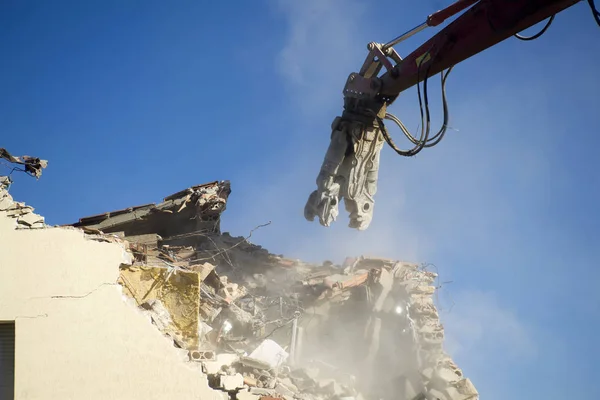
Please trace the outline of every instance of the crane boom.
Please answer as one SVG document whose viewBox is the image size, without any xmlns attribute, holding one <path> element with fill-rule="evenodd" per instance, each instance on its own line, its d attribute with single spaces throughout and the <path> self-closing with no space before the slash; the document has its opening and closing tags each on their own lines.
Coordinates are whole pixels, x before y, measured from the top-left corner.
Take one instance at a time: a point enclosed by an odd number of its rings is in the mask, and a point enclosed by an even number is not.
<svg viewBox="0 0 600 400">
<path fill-rule="evenodd" d="M 432 57 L 429 65 L 424 61 L 420 67 L 429 69 L 429 77 L 434 75 L 469 58 L 474 55 L 493 46 L 581 1 L 579 0 L 533 0 L 525 1 L 481 0 L 450 24 L 414 51 L 381 77 L 382 85 L 380 93 L 385 96 L 393 96 L 413 86 L 426 75 L 422 74 L 419 80 L 419 61 L 428 54 Z M 459 1 L 454 4 L 463 3 Z M 433 14 L 429 19 L 437 14 Z"/>
<path fill-rule="evenodd" d="M 446 79 L 453 66 L 513 36 L 528 41 L 518 33 L 548 18 L 546 26 L 537 37 L 546 30 L 556 14 L 576 4 L 581 0 L 460 0 L 447 7 L 428 16 L 425 22 L 385 44 L 372 42 L 368 44 L 368 54 L 360 70 L 350 74 L 343 89 L 344 101 L 344 112 L 333 120 L 330 144 L 316 180 L 317 189 L 311 193 L 305 206 L 304 213 L 306 220 L 313 221 L 317 216 L 321 225 L 328 226 L 337 219 L 341 199 L 350 215 L 350 227 L 362 230 L 367 229 L 372 219 L 379 167 L 380 152 L 385 142 L 398 154 L 404 156 L 414 156 L 424 149 L 438 144 L 444 136 L 448 126 L 448 110 L 445 94 Z M 401 92 L 417 84 L 421 109 L 422 127 L 419 135 L 412 135 L 397 117 L 387 112 L 387 107 L 392 104 Z M 427 82 L 430 77 L 441 72 L 444 122 L 438 133 L 431 134 L 427 92 Z M 393 46 L 428 27 L 439 25 L 448 18 L 464 10 L 463 14 L 403 59 L 396 51 Z M 399 149 L 388 134 L 383 120 L 389 120 L 396 124 L 415 147 L 408 150 Z M 596 23 L 600 26 L 600 13 L 596 8 L 593 0 L 587 0 Z M 422 99 L 420 82 L 424 82 Z"/>
</svg>

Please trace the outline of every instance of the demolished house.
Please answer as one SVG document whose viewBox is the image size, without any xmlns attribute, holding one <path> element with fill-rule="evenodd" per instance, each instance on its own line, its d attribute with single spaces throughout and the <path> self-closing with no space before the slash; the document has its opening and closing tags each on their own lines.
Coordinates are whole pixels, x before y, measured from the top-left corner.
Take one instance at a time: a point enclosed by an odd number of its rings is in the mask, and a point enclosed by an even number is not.
<svg viewBox="0 0 600 400">
<path fill-rule="evenodd" d="M 120 301 L 132 310 L 132 319 L 144 317 L 150 330 L 159 332 L 164 342 L 169 342 L 173 354 L 185 354 L 186 380 L 191 371 L 208 391 L 195 391 L 192 396 L 172 395 L 155 396 L 146 394 L 146 398 L 318 399 L 478 400 L 476 388 L 443 350 L 444 333 L 433 299 L 436 274 L 417 264 L 381 258 L 364 257 L 348 258 L 338 265 L 327 262 L 319 266 L 273 254 L 243 238 L 221 233 L 220 218 L 231 192 L 230 182 L 220 181 L 191 187 L 167 197 L 162 202 L 86 217 L 69 226 L 47 227 L 41 217 L 32 217 L 33 209 L 13 200 L 4 185 L 0 191 L 0 235 L 8 234 L 7 225 L 14 231 L 62 231 L 83 236 L 86 243 L 120 249 L 127 256 L 115 267 L 117 275 L 112 289 L 119 288 Z M 0 323 L 3 315 L 4 292 L 0 292 Z M 21 234 L 18 240 L 36 240 L 33 236 Z M 110 309 L 104 309 L 98 317 L 109 318 Z M 163 377 L 154 375 L 156 379 L 172 379 L 173 373 Z M 52 316 L 51 310 L 45 310 L 38 315 Z M 166 350 L 144 349 L 150 354 Z M 147 362 L 156 361 L 155 353 Z M 138 398 L 130 394 L 121 398 Z"/>
</svg>

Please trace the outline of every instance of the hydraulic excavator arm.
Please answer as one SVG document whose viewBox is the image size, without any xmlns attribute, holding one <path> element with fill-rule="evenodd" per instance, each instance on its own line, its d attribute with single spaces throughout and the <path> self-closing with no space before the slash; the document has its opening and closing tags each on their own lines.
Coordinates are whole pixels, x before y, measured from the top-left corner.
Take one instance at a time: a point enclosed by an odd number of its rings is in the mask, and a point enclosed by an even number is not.
<svg viewBox="0 0 600 400">
<path fill-rule="evenodd" d="M 369 43 L 367 57 L 359 72 L 350 74 L 343 91 L 344 99 L 344 112 L 332 122 L 331 141 L 317 179 L 317 190 L 311 193 L 305 207 L 305 218 L 311 222 L 317 216 L 321 225 L 328 226 L 337 219 L 339 203 L 343 198 L 346 210 L 350 215 L 349 227 L 363 230 L 368 227 L 372 219 L 378 175 L 380 153 L 385 141 L 398 155 L 413 156 L 425 148 L 434 146 L 443 138 L 447 128 L 448 112 L 445 96 L 445 85 L 446 79 L 453 66 L 482 51 L 512 36 L 525 40 L 537 37 L 546 30 L 556 14 L 579 2 L 579 0 L 459 0 L 448 7 L 429 16 L 425 22 L 388 43 Z M 411 134 L 398 118 L 386 111 L 400 93 L 417 84 L 422 120 L 420 133 L 417 138 Z M 441 72 L 444 121 L 441 129 L 434 134 L 430 134 L 429 110 L 427 104 L 427 79 Z M 392 47 L 428 27 L 438 26 L 445 20 L 465 10 L 463 14 L 403 59 Z M 414 147 L 408 150 L 400 150 L 391 139 L 384 124 L 384 118 L 398 125 Z M 530 38 L 521 37 L 518 33 L 549 18 L 541 33 Z M 587 0 L 595 20 L 600 27 L 600 14 L 596 8 L 593 0 Z M 423 99 L 421 95 L 420 82 L 423 82 Z"/>
</svg>

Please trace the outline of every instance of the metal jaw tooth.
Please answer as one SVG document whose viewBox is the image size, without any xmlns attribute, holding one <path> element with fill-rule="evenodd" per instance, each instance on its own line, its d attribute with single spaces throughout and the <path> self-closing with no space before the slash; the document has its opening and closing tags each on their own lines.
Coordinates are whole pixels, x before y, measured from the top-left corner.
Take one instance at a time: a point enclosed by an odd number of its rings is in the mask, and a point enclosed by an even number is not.
<svg viewBox="0 0 600 400">
<path fill-rule="evenodd" d="M 304 214 L 306 219 L 309 221 L 314 221 L 315 216 L 318 216 L 320 224 L 327 227 L 336 220 L 338 213 L 337 198 L 333 197 L 328 197 L 325 193 L 317 191 L 313 191 L 310 196 L 305 206 Z"/>
</svg>

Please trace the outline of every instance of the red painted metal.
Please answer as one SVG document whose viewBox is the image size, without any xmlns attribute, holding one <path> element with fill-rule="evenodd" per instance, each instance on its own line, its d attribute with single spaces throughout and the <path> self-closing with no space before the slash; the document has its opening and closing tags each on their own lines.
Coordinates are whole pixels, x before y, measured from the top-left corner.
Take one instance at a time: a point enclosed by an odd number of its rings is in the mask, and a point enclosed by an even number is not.
<svg viewBox="0 0 600 400">
<path fill-rule="evenodd" d="M 427 76 L 432 76 L 467 59 L 476 54 L 510 37 L 579 2 L 580 0 L 481 0 L 471 8 L 409 55 L 391 71 L 386 72 L 381 78 L 382 84 L 381 95 L 392 97 L 422 81 Z"/>
<path fill-rule="evenodd" d="M 427 17 L 427 25 L 432 27 L 437 26 L 442 23 L 448 18 L 464 10 L 474 4 L 480 0 L 459 0 L 454 3 L 446 8 L 436 12 Z"/>
</svg>

